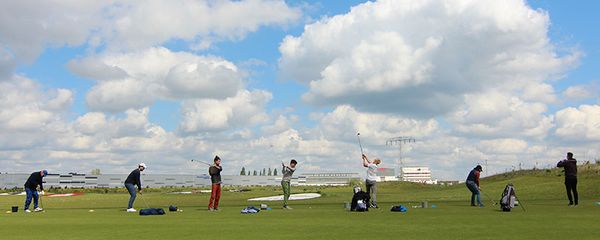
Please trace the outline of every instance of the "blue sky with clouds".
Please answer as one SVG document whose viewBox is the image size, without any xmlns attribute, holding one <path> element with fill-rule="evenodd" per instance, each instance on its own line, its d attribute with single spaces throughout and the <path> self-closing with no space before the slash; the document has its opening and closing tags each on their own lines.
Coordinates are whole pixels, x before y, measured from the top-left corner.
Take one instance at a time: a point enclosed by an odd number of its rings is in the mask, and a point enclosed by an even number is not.
<svg viewBox="0 0 600 240">
<path fill-rule="evenodd" d="M 565 151 L 574 151 L 580 160 L 592 160 L 600 156 L 597 145 L 600 140 L 600 73 L 599 31 L 593 25 L 599 21 L 600 4 L 594 1 L 565 2 L 561 1 L 381 1 L 366 3 L 362 1 L 181 1 L 135 1 L 75 2 L 2 2 L 0 21 L 0 125 L 0 166 L 3 171 L 29 171 L 43 166 L 52 170 L 86 172 L 97 166 L 105 172 L 126 172 L 139 161 L 148 162 L 155 173 L 188 173 L 205 171 L 185 161 L 190 158 L 209 158 L 216 153 L 223 156 L 227 174 L 237 173 L 242 166 L 251 169 L 275 167 L 279 161 L 294 158 L 300 160 L 302 172 L 349 171 L 362 173 L 355 132 L 360 131 L 369 154 L 383 159 L 384 166 L 397 168 L 398 150 L 384 145 L 387 137 L 414 136 L 418 142 L 404 148 L 403 161 L 406 165 L 427 165 L 433 169 L 435 178 L 459 180 L 467 169 L 488 159 L 490 173 L 505 171 L 520 164 L 526 167 L 548 167 L 563 156 Z"/>
</svg>

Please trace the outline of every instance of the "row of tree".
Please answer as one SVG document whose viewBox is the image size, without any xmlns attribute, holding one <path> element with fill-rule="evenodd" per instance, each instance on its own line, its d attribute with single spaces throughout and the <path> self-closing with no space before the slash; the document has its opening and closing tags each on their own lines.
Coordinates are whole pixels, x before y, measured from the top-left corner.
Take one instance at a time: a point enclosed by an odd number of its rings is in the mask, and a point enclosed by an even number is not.
<svg viewBox="0 0 600 240">
<path fill-rule="evenodd" d="M 273 169 L 269 168 L 263 168 L 261 172 L 260 170 L 258 171 L 256 170 L 252 171 L 250 170 L 246 171 L 245 167 L 242 167 L 240 174 L 240 175 L 245 176 L 245 175 L 262 176 L 277 176 L 278 173 L 276 168 Z"/>
</svg>

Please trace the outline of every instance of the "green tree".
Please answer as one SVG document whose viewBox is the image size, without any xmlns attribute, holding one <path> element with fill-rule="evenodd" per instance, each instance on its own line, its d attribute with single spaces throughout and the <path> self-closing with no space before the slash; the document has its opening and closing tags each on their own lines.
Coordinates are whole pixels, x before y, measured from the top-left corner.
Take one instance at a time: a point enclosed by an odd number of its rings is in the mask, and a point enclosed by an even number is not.
<svg viewBox="0 0 600 240">
<path fill-rule="evenodd" d="M 255 170 L 254 169 L 253 175 L 256 176 L 258 175 L 257 171 Z"/>
<path fill-rule="evenodd" d="M 277 176 L 277 168 L 275 168 L 273 172 L 273 176 Z"/>
<path fill-rule="evenodd" d="M 96 169 L 92 169 L 90 173 L 92 174 L 90 175 L 101 175 L 101 170 L 97 168 Z"/>
<path fill-rule="evenodd" d="M 240 175 L 244 176 L 245 175 L 246 175 L 245 167 L 242 167 L 242 169 L 240 173 Z"/>
<path fill-rule="evenodd" d="M 263 168 L 262 172 L 262 176 L 265 176 L 266 174 L 266 168 Z"/>
<path fill-rule="evenodd" d="M 268 168 L 268 176 L 272 176 L 272 169 L 270 168 Z"/>
</svg>

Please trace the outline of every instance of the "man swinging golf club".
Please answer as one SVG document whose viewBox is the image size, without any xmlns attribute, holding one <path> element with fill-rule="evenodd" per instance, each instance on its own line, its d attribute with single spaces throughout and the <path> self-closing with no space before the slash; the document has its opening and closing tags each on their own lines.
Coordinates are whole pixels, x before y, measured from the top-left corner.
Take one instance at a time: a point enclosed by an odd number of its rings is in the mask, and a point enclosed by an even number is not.
<svg viewBox="0 0 600 240">
<path fill-rule="evenodd" d="M 43 181 L 43 177 L 44 177 L 49 173 L 46 169 L 41 171 L 32 173 L 24 185 L 26 194 L 26 199 L 24 209 L 25 213 L 30 213 L 29 207 L 33 198 L 34 205 L 34 211 L 37 212 L 43 211 L 43 209 L 38 207 L 38 201 L 39 197 L 37 189 L 40 189 L 42 195 L 44 195 Z"/>
<path fill-rule="evenodd" d="M 133 204 L 136 198 L 136 193 L 135 186 L 137 186 L 139 195 L 140 194 L 142 194 L 141 179 L 141 172 L 145 170 L 146 168 L 146 164 L 141 162 L 138 166 L 138 168 L 134 170 L 130 173 L 125 181 L 125 186 L 128 191 L 130 195 L 130 198 L 128 204 L 127 212 L 136 212 L 137 210 L 133 208 Z"/>
<path fill-rule="evenodd" d="M 479 164 L 472 170 L 471 170 L 467 178 L 466 183 L 467 188 L 471 191 L 472 194 L 471 199 L 471 206 L 477 206 L 481 207 L 485 206 L 481 203 L 480 174 L 481 170 L 482 172 L 482 168 Z M 477 200 L 477 205 L 475 205 L 475 197 Z"/>
<path fill-rule="evenodd" d="M 363 166 L 367 168 L 366 185 L 367 190 L 367 194 L 369 194 L 371 200 L 370 207 L 371 208 L 377 208 L 377 201 L 376 196 L 377 192 L 377 188 L 376 184 L 379 177 L 377 176 L 378 166 L 381 162 L 381 160 L 377 158 L 373 160 L 373 162 L 369 161 L 368 157 L 364 154 L 362 154 L 363 164 Z"/>
<path fill-rule="evenodd" d="M 209 173 L 211 177 L 212 188 L 211 191 L 211 197 L 209 201 L 208 208 L 209 211 L 219 211 L 218 207 L 221 194 L 221 186 L 222 182 L 220 173 L 222 172 L 221 160 L 219 156 L 215 156 L 213 165 L 209 167 Z"/>
<path fill-rule="evenodd" d="M 565 180 L 564 182 L 566 189 L 569 202 L 569 206 L 578 206 L 577 178 L 577 162 L 575 158 L 573 158 L 573 153 L 569 152 L 567 154 L 567 159 L 561 160 L 563 161 L 558 162 L 557 167 L 561 167 L 564 168 L 565 176 Z"/>
<path fill-rule="evenodd" d="M 283 175 L 281 183 L 283 192 L 284 194 L 284 199 L 283 208 L 286 209 L 291 210 L 292 208 L 288 206 L 288 202 L 291 192 L 291 182 L 292 176 L 294 172 L 296 169 L 297 161 L 293 158 L 290 162 L 289 166 L 286 166 L 282 160 L 282 168 L 283 166 L 282 173 Z"/>
</svg>

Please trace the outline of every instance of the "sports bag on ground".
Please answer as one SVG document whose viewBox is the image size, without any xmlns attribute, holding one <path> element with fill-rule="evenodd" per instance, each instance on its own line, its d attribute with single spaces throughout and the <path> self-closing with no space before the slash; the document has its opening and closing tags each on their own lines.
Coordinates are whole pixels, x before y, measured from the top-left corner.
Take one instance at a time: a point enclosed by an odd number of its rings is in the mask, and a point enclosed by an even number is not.
<svg viewBox="0 0 600 240">
<path fill-rule="evenodd" d="M 152 215 L 164 215 L 165 213 L 165 211 L 161 208 L 149 208 L 145 209 L 141 209 L 139 212 L 139 215 L 143 216 Z"/>
</svg>

